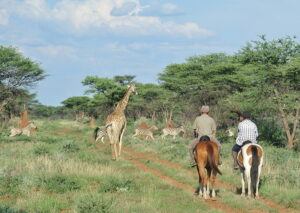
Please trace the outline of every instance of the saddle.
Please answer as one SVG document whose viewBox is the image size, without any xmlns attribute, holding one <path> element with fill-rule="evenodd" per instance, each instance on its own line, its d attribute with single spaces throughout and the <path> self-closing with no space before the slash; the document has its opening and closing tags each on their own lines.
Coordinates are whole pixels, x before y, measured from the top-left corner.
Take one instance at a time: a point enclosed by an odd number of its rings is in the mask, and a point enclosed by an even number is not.
<svg viewBox="0 0 300 213">
<path fill-rule="evenodd" d="M 245 143 L 244 141 L 241 147 L 241 149 L 238 153 L 237 157 L 237 161 L 240 167 L 243 168 L 244 168 L 243 161 L 242 147 L 246 145 L 246 144 L 250 144 L 253 142 L 249 141 L 245 141 Z"/>
</svg>

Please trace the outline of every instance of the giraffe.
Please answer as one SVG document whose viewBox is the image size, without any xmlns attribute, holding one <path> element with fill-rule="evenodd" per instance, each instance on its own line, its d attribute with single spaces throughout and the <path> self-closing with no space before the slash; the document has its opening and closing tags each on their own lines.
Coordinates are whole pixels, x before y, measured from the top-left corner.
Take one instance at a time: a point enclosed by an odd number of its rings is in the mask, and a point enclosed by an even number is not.
<svg viewBox="0 0 300 213">
<path fill-rule="evenodd" d="M 117 105 L 112 113 L 107 117 L 105 125 L 106 131 L 109 138 L 112 154 L 112 159 L 118 160 L 119 155 L 120 157 L 122 147 L 122 143 L 123 137 L 125 130 L 127 124 L 125 114 L 124 112 L 128 103 L 129 97 L 132 92 L 137 95 L 137 91 L 135 85 L 136 84 L 132 84 L 128 86 L 128 89 L 125 94 L 123 98 Z M 119 146 L 119 153 L 117 150 L 117 143 Z"/>
</svg>

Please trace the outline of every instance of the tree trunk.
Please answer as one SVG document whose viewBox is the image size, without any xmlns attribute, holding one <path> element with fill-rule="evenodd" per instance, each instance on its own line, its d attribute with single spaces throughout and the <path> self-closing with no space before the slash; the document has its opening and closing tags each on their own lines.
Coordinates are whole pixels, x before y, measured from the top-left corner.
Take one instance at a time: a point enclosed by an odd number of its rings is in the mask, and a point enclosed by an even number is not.
<svg viewBox="0 0 300 213">
<path fill-rule="evenodd" d="M 277 100 L 278 108 L 281 119 L 283 123 L 284 129 L 288 140 L 287 147 L 289 148 L 293 148 L 295 141 L 295 136 L 298 123 L 299 119 L 299 109 L 296 110 L 296 114 L 293 126 L 293 131 L 291 134 L 290 130 L 287 117 L 281 104 L 280 100 L 278 100 L 279 96 L 278 90 L 274 89 L 275 94 L 277 98 Z"/>
</svg>

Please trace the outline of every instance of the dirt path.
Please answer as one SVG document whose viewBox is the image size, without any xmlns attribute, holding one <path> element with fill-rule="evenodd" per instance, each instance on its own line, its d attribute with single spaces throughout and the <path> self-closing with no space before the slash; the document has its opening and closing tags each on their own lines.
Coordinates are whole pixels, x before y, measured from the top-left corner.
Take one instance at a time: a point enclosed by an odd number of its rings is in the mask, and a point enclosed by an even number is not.
<svg viewBox="0 0 300 213">
<path fill-rule="evenodd" d="M 145 154 L 137 152 L 135 150 L 127 148 L 123 148 L 124 151 L 128 152 L 134 156 L 136 156 L 138 158 L 147 159 L 156 162 L 174 169 L 187 172 L 194 176 L 197 176 L 196 173 L 190 170 L 183 168 L 180 166 L 171 162 L 167 161 L 151 155 L 149 154 Z M 271 208 L 278 210 L 279 212 L 288 213 L 294 213 L 299 212 L 299 211 L 282 206 L 269 199 L 263 198 L 262 199 L 261 197 L 257 199 L 265 205 Z M 237 189 L 236 187 L 232 185 L 227 183 L 221 182 L 218 180 L 217 179 L 216 184 L 217 186 L 221 188 L 229 189 L 235 193 L 237 193 Z"/>
<path fill-rule="evenodd" d="M 152 169 L 137 159 L 146 159 L 160 164 L 168 167 L 174 169 L 186 172 L 193 176 L 197 176 L 195 172 L 184 168 L 176 164 L 159 158 L 150 154 L 141 153 L 129 148 L 123 147 L 123 154 L 124 158 L 132 162 L 136 166 L 141 169 L 152 174 L 152 175 L 156 176 L 162 180 L 172 185 L 183 189 L 190 192 L 194 193 L 194 188 L 189 185 L 179 182 L 175 180 L 168 176 L 163 175 L 160 171 Z M 300 211 L 282 206 L 269 199 L 262 198 L 257 199 L 263 204 L 271 208 L 283 213 L 295 213 Z M 222 210 L 226 212 L 239 212 L 239 211 L 219 202 L 211 200 L 204 201 L 212 207 L 218 209 Z M 216 183 L 217 186 L 224 189 L 228 189 L 235 193 L 236 193 L 237 189 L 236 187 L 232 185 L 227 183 L 221 182 L 217 180 Z M 103 145 L 96 144 L 96 147 L 100 150 L 106 149 Z M 91 141 L 94 138 L 88 137 Z M 88 136 L 81 136 L 86 137 Z"/>
<path fill-rule="evenodd" d="M 137 159 L 156 159 L 157 161 L 162 160 L 155 157 L 148 155 L 136 152 L 125 147 L 124 151 L 128 153 L 123 153 L 123 158 L 133 163 L 136 167 L 157 177 L 164 182 L 166 182 L 171 185 L 182 189 L 191 193 L 195 193 L 195 189 L 189 185 L 178 181 L 173 179 L 170 177 L 165 175 L 161 172 L 158 170 L 153 169 L 149 167 L 139 160 Z M 204 202 L 209 206 L 216 209 L 222 210 L 223 212 L 232 213 L 237 213 L 242 212 L 232 208 L 225 204 L 219 202 L 215 199 L 210 199 L 208 200 L 200 199 Z M 176 167 L 175 168 L 179 169 L 181 168 L 177 165 L 167 161 L 162 161 L 167 164 L 172 168 Z M 96 144 L 96 147 L 100 150 L 102 150 L 106 148 L 98 144 Z"/>
<path fill-rule="evenodd" d="M 136 166 L 144 171 L 148 172 L 157 177 L 163 181 L 166 182 L 171 185 L 182 189 L 189 192 L 194 193 L 195 189 L 192 187 L 190 185 L 179 182 L 173 179 L 168 176 L 166 176 L 159 171 L 157 170 L 155 170 L 147 166 L 143 163 L 140 161 L 135 159 L 135 157 L 130 156 L 132 155 L 125 154 L 122 156 L 126 159 L 130 161 Z M 241 212 L 237 210 L 230 207 L 225 204 L 219 202 L 214 199 L 207 199 L 209 200 L 200 199 L 212 208 L 222 210 L 223 212 L 232 213 L 238 213 Z"/>
</svg>

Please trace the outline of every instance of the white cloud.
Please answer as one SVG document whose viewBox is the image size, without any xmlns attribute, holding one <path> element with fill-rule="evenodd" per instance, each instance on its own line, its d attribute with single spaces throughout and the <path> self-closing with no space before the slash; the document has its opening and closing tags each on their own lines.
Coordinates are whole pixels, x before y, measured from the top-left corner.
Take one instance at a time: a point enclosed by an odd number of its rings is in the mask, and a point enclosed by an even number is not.
<svg viewBox="0 0 300 213">
<path fill-rule="evenodd" d="M 161 8 L 162 8 L 162 12 L 165 14 L 173 14 L 178 12 L 179 10 L 178 6 L 174 4 L 170 3 L 165 3 L 167 4 L 163 4 Z"/>
<path fill-rule="evenodd" d="M 201 28 L 197 23 L 186 23 L 180 24 L 173 22 L 166 22 L 155 16 L 142 16 L 140 15 L 143 10 L 149 6 L 140 4 L 140 0 L 86 0 L 82 1 L 66 0 L 62 0 L 56 4 L 51 9 L 45 0 L 25 0 L 21 2 L 14 0 L 3 0 L 6 4 L 0 5 L 6 9 L 11 14 L 29 18 L 35 20 L 45 20 L 50 21 L 57 25 L 63 26 L 64 29 L 68 29 L 75 33 L 106 32 L 131 35 L 156 35 L 183 36 L 189 38 L 208 36 L 212 35 L 211 31 Z M 171 13 L 178 10 L 178 6 L 168 3 L 161 6 L 166 14 Z M 118 16 L 114 15 L 114 11 L 120 9 Z"/>
</svg>

